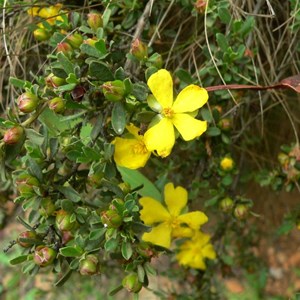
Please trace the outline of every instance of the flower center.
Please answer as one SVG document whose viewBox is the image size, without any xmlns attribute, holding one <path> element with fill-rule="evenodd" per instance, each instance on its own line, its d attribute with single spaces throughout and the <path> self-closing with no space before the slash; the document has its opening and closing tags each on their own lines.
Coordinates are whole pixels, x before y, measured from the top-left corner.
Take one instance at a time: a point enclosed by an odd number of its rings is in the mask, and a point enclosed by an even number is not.
<svg viewBox="0 0 300 300">
<path fill-rule="evenodd" d="M 174 114 L 173 110 L 171 109 L 173 108 L 167 107 L 169 108 L 164 108 L 162 112 L 163 115 L 168 118 L 172 118 Z"/>
<path fill-rule="evenodd" d="M 145 145 L 142 141 L 137 142 L 133 147 L 133 150 L 134 154 L 146 154 L 148 151 Z"/>
<path fill-rule="evenodd" d="M 170 227 L 174 230 L 180 226 L 180 222 L 177 217 L 173 216 L 169 219 L 169 223 L 168 221 Z"/>
</svg>

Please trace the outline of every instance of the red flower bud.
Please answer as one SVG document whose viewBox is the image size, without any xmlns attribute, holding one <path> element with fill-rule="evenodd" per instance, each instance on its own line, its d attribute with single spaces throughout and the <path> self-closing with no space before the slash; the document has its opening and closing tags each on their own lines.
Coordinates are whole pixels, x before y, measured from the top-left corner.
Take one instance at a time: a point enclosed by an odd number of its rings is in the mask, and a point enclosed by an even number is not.
<svg viewBox="0 0 300 300">
<path fill-rule="evenodd" d="M 99 28 L 102 27 L 103 27 L 103 22 L 101 14 L 97 13 L 89 13 L 87 16 L 87 23 L 92 30 L 95 31 Z"/>
<path fill-rule="evenodd" d="M 91 255 L 87 255 L 86 258 L 80 261 L 80 265 L 79 270 L 81 275 L 88 275 L 90 276 L 96 274 L 98 271 L 98 264 L 99 262 L 97 256 L 90 254 Z"/>
<path fill-rule="evenodd" d="M 18 97 L 17 102 L 18 107 L 21 112 L 26 113 L 30 113 L 32 112 L 37 108 L 39 100 L 37 96 L 29 92 L 26 92 L 24 93 Z"/>
<path fill-rule="evenodd" d="M 56 254 L 57 254 L 55 250 L 46 246 L 38 246 L 35 250 L 33 258 L 34 262 L 41 267 L 44 267 L 49 265 L 53 263 L 54 259 L 56 258 Z"/>
<path fill-rule="evenodd" d="M 36 239 L 37 237 L 36 233 L 33 231 L 25 231 L 21 233 L 20 233 L 17 240 L 18 244 L 23 247 L 26 248 L 32 247 L 33 244 L 29 242 L 21 241 L 21 239 Z"/>
<path fill-rule="evenodd" d="M 141 61 L 147 58 L 148 56 L 148 48 L 146 44 L 142 42 L 138 39 L 135 39 L 132 44 L 131 47 L 130 53 L 134 56 L 140 61 Z"/>
<path fill-rule="evenodd" d="M 139 281 L 138 276 L 136 273 L 132 273 L 123 278 L 122 283 L 123 287 L 128 290 L 128 291 L 133 293 L 137 293 L 141 290 L 142 286 L 142 283 Z"/>
<path fill-rule="evenodd" d="M 66 42 L 62 42 L 57 44 L 57 48 L 56 50 L 57 52 L 61 52 L 65 54 L 65 55 L 69 57 L 72 56 L 73 52 L 73 49 L 71 45 Z"/>
<path fill-rule="evenodd" d="M 3 140 L 5 144 L 10 145 L 16 144 L 21 140 L 23 139 L 24 135 L 24 131 L 23 127 L 19 126 L 15 126 L 7 130 L 4 134 Z"/>
<path fill-rule="evenodd" d="M 228 118 L 224 118 L 222 119 L 218 122 L 218 124 L 219 128 L 224 131 L 228 131 L 232 129 L 232 120 Z"/>
</svg>

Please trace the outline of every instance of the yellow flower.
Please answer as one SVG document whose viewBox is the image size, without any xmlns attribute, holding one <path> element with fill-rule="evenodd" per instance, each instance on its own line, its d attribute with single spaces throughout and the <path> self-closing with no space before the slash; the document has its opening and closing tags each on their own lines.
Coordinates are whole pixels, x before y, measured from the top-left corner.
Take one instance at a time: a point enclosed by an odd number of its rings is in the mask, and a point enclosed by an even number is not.
<svg viewBox="0 0 300 300">
<path fill-rule="evenodd" d="M 189 85 L 181 91 L 173 103 L 173 82 L 170 74 L 166 69 L 162 69 L 152 75 L 151 75 L 147 83 L 151 91 L 158 102 L 157 112 L 159 112 L 160 116 L 159 122 L 150 128 L 145 134 L 145 143 L 149 151 L 154 151 L 155 149 L 160 156 L 164 157 L 169 155 L 175 142 L 175 134 L 174 125 L 185 141 L 189 141 L 198 137 L 206 131 L 207 127 L 206 121 L 197 120 L 189 114 L 196 111 L 206 103 L 208 99 L 208 94 L 206 90 L 195 85 Z"/>
<path fill-rule="evenodd" d="M 38 16 L 45 19 L 53 17 L 58 15 L 62 7 L 62 4 L 59 3 L 53 6 L 45 7 L 44 7 L 38 12 Z"/>
<path fill-rule="evenodd" d="M 232 170 L 234 166 L 234 162 L 232 158 L 228 157 L 225 157 L 221 160 L 220 165 L 221 169 L 225 171 L 230 171 Z"/>
<path fill-rule="evenodd" d="M 122 138 L 116 137 L 113 143 L 115 146 L 114 159 L 117 165 L 131 169 L 136 169 L 142 167 L 144 167 L 150 156 L 151 152 L 147 150 L 144 141 L 144 137 L 138 133 L 140 129 L 132 124 L 128 125 L 130 126 L 125 126 L 131 135 L 131 138 Z"/>
<path fill-rule="evenodd" d="M 149 197 L 142 197 L 139 202 L 144 207 L 140 212 L 140 218 L 147 226 L 153 226 L 151 232 L 144 233 L 142 237 L 143 240 L 166 248 L 170 248 L 171 242 L 171 238 L 180 237 L 186 237 L 191 235 L 194 230 L 199 230 L 201 225 L 207 222 L 208 218 L 203 212 L 198 211 L 182 214 L 180 214 L 187 204 L 188 196 L 187 192 L 183 187 L 179 186 L 175 188 L 172 182 L 165 185 L 164 192 L 164 199 L 166 207 L 162 205 L 159 201 Z"/>
<path fill-rule="evenodd" d="M 40 9 L 40 7 L 32 6 L 34 7 L 29 8 L 27 11 L 28 14 L 33 17 L 34 16 L 38 16 L 38 12 Z"/>
<path fill-rule="evenodd" d="M 192 239 L 186 241 L 179 247 L 179 252 L 176 256 L 179 263 L 184 266 L 202 270 L 206 269 L 205 258 L 212 259 L 216 259 L 216 253 L 211 243 L 209 243 L 210 239 L 210 236 L 199 231 L 195 233 Z"/>
</svg>

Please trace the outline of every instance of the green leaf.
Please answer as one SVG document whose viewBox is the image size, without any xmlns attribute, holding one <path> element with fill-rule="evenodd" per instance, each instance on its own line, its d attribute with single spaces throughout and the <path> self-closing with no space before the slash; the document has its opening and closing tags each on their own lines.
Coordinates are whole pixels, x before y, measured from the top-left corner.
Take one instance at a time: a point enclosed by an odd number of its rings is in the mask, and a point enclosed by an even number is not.
<svg viewBox="0 0 300 300">
<path fill-rule="evenodd" d="M 131 243 L 123 241 L 121 249 L 122 255 L 126 260 L 129 260 L 131 257 L 133 253 L 132 246 L 131 248 Z"/>
<path fill-rule="evenodd" d="M 71 269 L 69 270 L 56 282 L 55 283 L 54 285 L 57 286 L 61 286 L 69 279 L 72 274 L 73 271 Z"/>
<path fill-rule="evenodd" d="M 230 11 L 226 8 L 224 7 L 220 7 L 218 10 L 218 15 L 220 19 L 223 23 L 228 25 L 230 23 L 231 19 L 231 15 Z"/>
<path fill-rule="evenodd" d="M 16 87 L 17 87 L 22 89 L 26 87 L 27 88 L 29 88 L 33 85 L 28 81 L 24 80 L 20 80 L 20 79 L 14 77 L 10 77 L 9 79 L 9 83 Z"/>
<path fill-rule="evenodd" d="M 72 91 L 76 86 L 78 84 L 74 83 L 68 83 L 70 84 L 63 85 L 58 87 L 57 90 L 60 92 Z"/>
<path fill-rule="evenodd" d="M 239 32 L 243 38 L 254 28 L 255 24 L 255 20 L 253 16 L 249 16 L 251 17 L 248 17 L 242 25 L 239 31 Z"/>
<path fill-rule="evenodd" d="M 16 265 L 22 263 L 27 260 L 28 256 L 29 255 L 21 255 L 17 257 L 11 260 L 10 259 L 10 264 L 12 265 Z"/>
<path fill-rule="evenodd" d="M 126 113 L 123 104 L 120 102 L 116 102 L 113 107 L 112 112 L 112 116 L 111 123 L 112 121 L 112 126 L 115 132 L 119 135 L 121 135 L 124 131 L 126 124 Z"/>
<path fill-rule="evenodd" d="M 93 128 L 92 129 L 90 137 L 91 137 L 92 141 L 95 141 L 96 139 L 100 134 L 103 127 L 103 115 L 101 114 L 99 114 L 96 119 L 96 121 Z"/>
<path fill-rule="evenodd" d="M 279 236 L 287 234 L 294 228 L 295 228 L 295 221 L 292 219 L 287 219 L 285 220 L 284 220 L 281 226 L 276 230 L 276 234 Z"/>
<path fill-rule="evenodd" d="M 143 83 L 135 83 L 134 85 L 133 83 L 132 95 L 134 95 L 135 96 L 137 100 L 141 101 L 145 101 L 147 99 L 148 93 L 148 87 Z"/>
<path fill-rule="evenodd" d="M 68 246 L 66 247 L 60 248 L 59 252 L 62 256 L 67 257 L 78 257 L 82 255 L 83 253 L 83 249 L 81 249 L 81 248 L 77 246 L 73 247 L 72 246 Z"/>
<path fill-rule="evenodd" d="M 124 182 L 128 183 L 130 185 L 131 189 L 134 189 L 142 185 L 144 187 L 136 191 L 142 196 L 148 196 L 160 201 L 162 201 L 162 197 L 160 192 L 159 191 L 152 182 L 148 179 L 140 172 L 136 170 L 133 170 L 118 166 L 117 167 L 117 168 L 121 175 Z"/>
<path fill-rule="evenodd" d="M 105 228 L 99 228 L 101 229 L 96 229 L 90 232 L 89 237 L 90 240 L 99 240 L 105 233 L 107 229 Z"/>
<path fill-rule="evenodd" d="M 106 82 L 104 81 L 109 81 L 114 80 L 114 77 L 111 71 L 106 64 L 105 64 L 101 62 L 93 61 L 89 64 L 89 75 L 98 79 L 99 80 Z"/>
<path fill-rule="evenodd" d="M 202 117 L 205 121 L 210 122 L 213 120 L 212 115 L 209 109 L 207 108 L 202 108 L 200 112 Z"/>
<path fill-rule="evenodd" d="M 221 130 L 217 127 L 209 127 L 206 132 L 207 135 L 210 136 L 217 136 L 221 134 Z"/>
<path fill-rule="evenodd" d="M 60 51 L 57 55 L 57 58 L 63 68 L 67 74 L 74 73 L 75 73 L 74 68 L 74 66 L 70 60 L 61 52 Z"/>
<path fill-rule="evenodd" d="M 110 238 L 112 239 L 107 240 L 104 246 L 104 247 L 107 252 L 112 251 L 113 251 L 117 248 L 119 243 L 117 239 Z"/>
<path fill-rule="evenodd" d="M 32 144 L 40 146 L 43 144 L 44 140 L 44 136 L 39 133 L 36 131 L 32 129 L 28 128 L 25 129 L 26 136 Z"/>
<path fill-rule="evenodd" d="M 106 27 L 108 23 L 112 12 L 111 9 L 110 10 L 107 6 L 102 16 L 103 24 L 103 28 L 105 28 Z"/>
<path fill-rule="evenodd" d="M 113 296 L 123 289 L 123 286 L 121 285 L 117 287 L 116 288 L 109 292 L 109 296 Z"/>
<path fill-rule="evenodd" d="M 91 57 L 99 58 L 104 58 L 106 55 L 101 52 L 94 46 L 92 46 L 88 44 L 83 43 L 80 47 L 81 51 Z"/>
<path fill-rule="evenodd" d="M 76 84 L 80 81 L 75 77 L 77 76 L 73 73 L 70 73 L 66 80 L 66 82 L 70 84 L 72 83 Z"/>
<path fill-rule="evenodd" d="M 226 52 L 227 51 L 229 46 L 227 40 L 227 39 L 225 35 L 221 33 L 217 33 L 216 36 L 216 40 L 218 44 L 218 45 L 223 52 Z"/>
<path fill-rule="evenodd" d="M 81 197 L 78 193 L 73 187 L 69 186 L 61 186 L 63 187 L 58 187 L 58 189 L 65 197 L 73 202 L 77 203 L 78 202 L 81 200 Z"/>
<path fill-rule="evenodd" d="M 182 81 L 188 84 L 192 84 L 194 81 L 192 77 L 189 72 L 185 71 L 185 70 L 181 68 L 179 69 L 175 72 L 175 73 L 178 78 Z"/>
<path fill-rule="evenodd" d="M 138 265 L 137 268 L 137 272 L 139 281 L 143 283 L 145 278 L 146 273 L 145 272 L 145 271 L 142 265 Z"/>
</svg>

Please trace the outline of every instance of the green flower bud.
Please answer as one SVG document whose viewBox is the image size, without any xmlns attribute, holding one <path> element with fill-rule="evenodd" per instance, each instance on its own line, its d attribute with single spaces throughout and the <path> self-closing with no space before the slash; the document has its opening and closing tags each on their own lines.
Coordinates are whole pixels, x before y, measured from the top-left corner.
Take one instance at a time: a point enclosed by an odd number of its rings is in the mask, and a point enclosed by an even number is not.
<svg viewBox="0 0 300 300">
<path fill-rule="evenodd" d="M 37 107 L 39 102 L 39 100 L 37 96 L 29 92 L 25 92 L 18 97 L 17 102 L 18 107 L 21 112 L 26 113 L 30 113 L 34 111 Z"/>
<path fill-rule="evenodd" d="M 91 255 L 87 255 L 85 259 L 81 260 L 80 263 L 79 270 L 81 275 L 86 275 L 90 276 L 96 274 L 98 271 L 98 264 L 99 262 L 97 256 L 90 254 Z"/>
<path fill-rule="evenodd" d="M 123 278 L 122 282 L 122 286 L 130 292 L 134 293 L 138 293 L 141 289 L 142 287 L 142 283 L 138 280 L 138 276 L 136 273 L 132 273 Z"/>
<path fill-rule="evenodd" d="M 90 38 L 87 39 L 82 42 L 85 44 L 87 44 L 94 47 L 96 42 L 97 42 L 97 40 Z"/>
<path fill-rule="evenodd" d="M 131 186 L 127 183 L 123 182 L 119 184 L 118 185 L 123 192 L 125 194 L 126 194 L 130 193 L 131 189 Z"/>
<path fill-rule="evenodd" d="M 103 84 L 102 87 L 105 98 L 109 101 L 116 102 L 122 100 L 125 94 L 125 86 L 122 80 L 116 80 L 114 81 L 110 81 Z"/>
<path fill-rule="evenodd" d="M 73 54 L 73 49 L 71 45 L 66 42 L 62 42 L 57 44 L 57 48 L 56 50 L 57 52 L 61 52 L 67 56 L 67 57 L 71 57 Z"/>
<path fill-rule="evenodd" d="M 23 127 L 19 126 L 15 126 L 7 130 L 4 134 L 3 140 L 5 144 L 10 145 L 16 144 L 24 138 L 24 131 Z"/>
<path fill-rule="evenodd" d="M 52 216 L 55 211 L 55 207 L 54 203 L 50 197 L 46 197 L 41 200 L 41 206 L 39 210 L 40 214 L 45 217 L 47 217 Z"/>
<path fill-rule="evenodd" d="M 154 250 L 152 249 L 148 243 L 144 242 L 140 242 L 137 247 L 136 249 L 138 254 L 142 256 L 142 257 L 149 258 L 153 257 L 155 254 Z"/>
<path fill-rule="evenodd" d="M 228 197 L 225 198 L 221 200 L 219 205 L 221 209 L 225 212 L 229 212 L 233 209 L 234 203 L 232 199 Z"/>
<path fill-rule="evenodd" d="M 101 14 L 93 12 L 94 13 L 89 13 L 87 16 L 87 23 L 92 30 L 95 31 L 99 28 L 102 27 L 103 27 L 103 20 Z"/>
<path fill-rule="evenodd" d="M 228 118 L 224 118 L 222 119 L 218 122 L 218 124 L 219 128 L 224 131 L 228 131 L 232 129 L 232 120 Z"/>
<path fill-rule="evenodd" d="M 51 99 L 48 103 L 49 108 L 56 113 L 60 113 L 64 112 L 65 108 L 66 108 L 66 104 L 64 100 L 60 97 L 56 97 L 52 99 Z"/>
<path fill-rule="evenodd" d="M 247 205 L 243 204 L 238 204 L 234 209 L 234 216 L 238 219 L 243 219 L 247 216 L 249 211 L 249 207 Z"/>
<path fill-rule="evenodd" d="M 38 266 L 43 267 L 47 266 L 53 263 L 54 259 L 55 259 L 57 254 L 55 250 L 46 246 L 38 246 L 35 250 L 33 258 L 34 261 Z"/>
<path fill-rule="evenodd" d="M 39 41 L 43 41 L 50 40 L 48 39 L 52 36 L 51 35 L 48 31 L 43 28 L 39 28 L 35 30 L 34 29 L 33 34 L 35 39 Z"/>
<path fill-rule="evenodd" d="M 75 222 L 71 222 L 71 216 L 72 214 L 64 210 L 60 210 L 56 212 L 56 218 L 55 222 L 57 227 L 60 231 L 67 231 L 73 229 L 76 224 Z"/>
<path fill-rule="evenodd" d="M 67 37 L 67 41 L 74 49 L 78 49 L 83 42 L 83 38 L 81 34 L 77 33 L 73 33 L 75 34 L 70 35 Z"/>
<path fill-rule="evenodd" d="M 49 87 L 54 87 L 54 88 L 64 85 L 66 83 L 65 79 L 55 76 L 53 73 L 51 73 L 47 76 L 46 81 L 46 85 Z"/>
<path fill-rule="evenodd" d="M 21 246 L 25 248 L 29 248 L 32 247 L 33 244 L 28 242 L 21 241 L 20 239 L 36 239 L 37 237 L 36 233 L 33 231 L 25 231 L 21 233 L 20 233 L 17 240 L 17 243 Z"/>
<path fill-rule="evenodd" d="M 34 191 L 34 187 L 38 187 L 39 186 L 39 182 L 36 177 L 34 177 L 26 173 L 21 173 L 23 174 L 18 175 L 16 179 L 15 180 L 15 184 L 17 189 L 22 196 L 27 196 L 32 194 L 36 191 Z"/>
<path fill-rule="evenodd" d="M 148 58 L 148 49 L 147 45 L 142 42 L 137 38 L 138 39 L 135 39 L 131 45 L 130 53 L 140 61 L 144 60 Z"/>
<path fill-rule="evenodd" d="M 282 152 L 281 151 L 278 155 L 278 159 L 279 163 L 283 166 L 286 166 L 289 162 L 289 156 L 286 154 Z"/>
<path fill-rule="evenodd" d="M 120 216 L 116 210 L 108 209 L 110 210 L 105 211 L 101 213 L 101 222 L 106 226 L 109 228 L 116 228 L 120 227 L 123 221 L 121 216 Z"/>
</svg>

